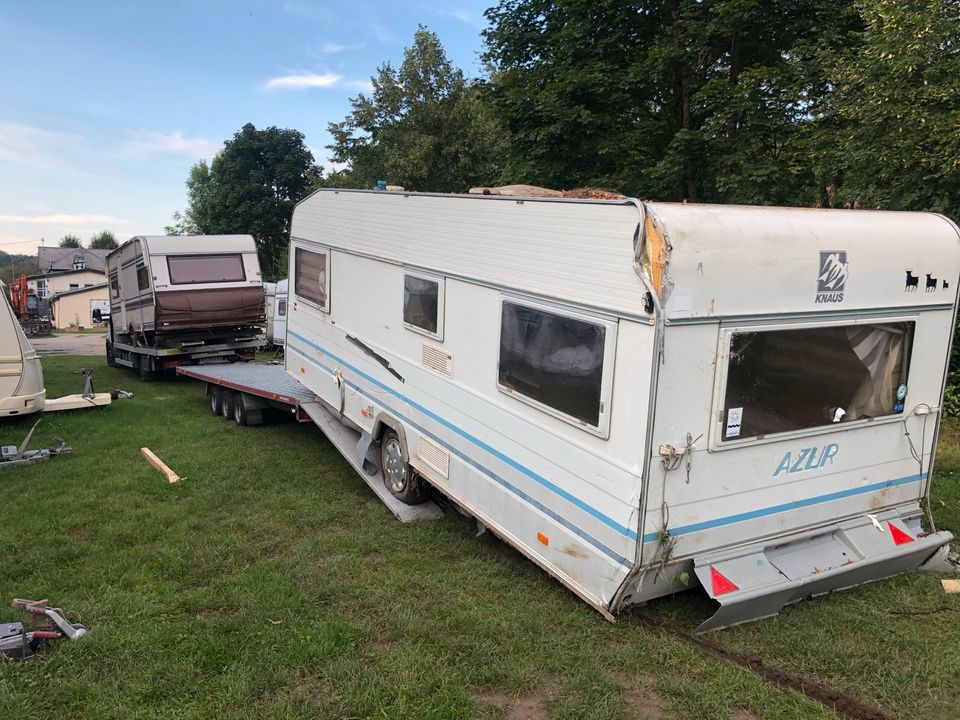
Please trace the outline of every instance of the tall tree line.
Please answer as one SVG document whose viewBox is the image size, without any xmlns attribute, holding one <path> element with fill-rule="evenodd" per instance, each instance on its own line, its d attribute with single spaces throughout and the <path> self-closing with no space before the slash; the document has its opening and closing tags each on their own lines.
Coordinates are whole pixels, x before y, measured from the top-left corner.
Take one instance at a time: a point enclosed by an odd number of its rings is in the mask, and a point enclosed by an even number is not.
<svg viewBox="0 0 960 720">
<path fill-rule="evenodd" d="M 932 210 L 960 219 L 960 0 L 907 3 L 889 0 L 502 0 L 486 12 L 484 77 L 472 81 L 450 63 L 436 34 L 419 27 L 398 68 L 384 62 L 372 79 L 372 91 L 351 98 L 351 110 L 341 122 L 330 122 L 332 159 L 343 168 L 324 177 L 298 130 L 244 126 L 209 163 L 197 163 L 187 178 L 189 207 L 175 216 L 170 232 L 251 232 L 268 275 L 282 274 L 291 207 L 317 186 L 371 187 L 379 179 L 417 191 L 461 192 L 477 184 L 528 183 L 558 188 L 597 186 L 652 200 Z"/>
</svg>

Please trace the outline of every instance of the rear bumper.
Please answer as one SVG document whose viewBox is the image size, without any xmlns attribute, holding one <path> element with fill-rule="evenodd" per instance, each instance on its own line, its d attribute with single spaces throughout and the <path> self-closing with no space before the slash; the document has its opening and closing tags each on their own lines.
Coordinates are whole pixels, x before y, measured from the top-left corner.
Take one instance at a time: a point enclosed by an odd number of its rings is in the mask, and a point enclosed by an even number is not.
<svg viewBox="0 0 960 720">
<path fill-rule="evenodd" d="M 695 573 L 708 594 L 722 605 L 717 612 L 697 629 L 699 633 L 775 615 L 786 605 L 807 598 L 912 571 L 918 568 L 954 537 L 950 532 L 923 534 L 918 513 L 904 519 L 894 510 L 849 519 L 816 534 L 778 540 L 776 544 L 735 548 L 697 557 L 694 561 Z"/>
</svg>

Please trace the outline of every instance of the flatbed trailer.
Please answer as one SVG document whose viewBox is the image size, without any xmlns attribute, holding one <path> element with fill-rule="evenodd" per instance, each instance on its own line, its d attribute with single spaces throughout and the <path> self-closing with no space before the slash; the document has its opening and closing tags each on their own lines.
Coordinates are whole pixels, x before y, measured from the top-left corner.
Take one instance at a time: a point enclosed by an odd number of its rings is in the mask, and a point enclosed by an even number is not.
<svg viewBox="0 0 960 720">
<path fill-rule="evenodd" d="M 437 519 L 443 516 L 443 512 L 436 503 L 430 501 L 417 505 L 407 505 L 396 498 L 385 488 L 376 447 L 363 441 L 361 433 L 348 421 L 331 412 L 323 401 L 288 373 L 282 365 L 270 363 L 238 363 L 229 365 L 183 366 L 176 368 L 179 375 L 204 382 L 212 413 L 234 421 L 240 425 L 261 425 L 267 420 L 271 409 L 292 415 L 298 422 L 313 422 L 400 522 Z"/>
</svg>

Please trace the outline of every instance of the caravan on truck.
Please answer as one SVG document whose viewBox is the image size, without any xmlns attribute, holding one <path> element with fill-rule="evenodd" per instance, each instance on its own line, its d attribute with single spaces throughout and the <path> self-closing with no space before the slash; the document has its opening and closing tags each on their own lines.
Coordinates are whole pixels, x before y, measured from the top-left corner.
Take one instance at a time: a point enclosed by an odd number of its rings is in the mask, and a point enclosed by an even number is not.
<svg viewBox="0 0 960 720">
<path fill-rule="evenodd" d="M 945 552 L 953 535 L 923 526 L 960 282 L 960 231 L 951 221 L 935 214 L 731 206 L 332 190 L 323 189 L 297 204 L 292 221 L 286 367 L 357 438 L 355 468 L 377 457 L 386 489 L 405 503 L 421 502 L 433 486 L 608 618 L 631 606 L 699 584 L 721 606 L 702 631 L 775 614 L 789 602 L 915 569 Z"/>
<path fill-rule="evenodd" d="M 111 252 L 106 259 L 110 298 L 108 329 L 105 351 L 108 365 L 134 368 L 145 382 L 164 372 L 175 372 L 176 367 L 186 364 L 224 363 L 252 359 L 257 348 L 264 344 L 264 293 L 254 238 L 249 235 L 207 235 L 203 236 L 136 236 Z"/>
</svg>

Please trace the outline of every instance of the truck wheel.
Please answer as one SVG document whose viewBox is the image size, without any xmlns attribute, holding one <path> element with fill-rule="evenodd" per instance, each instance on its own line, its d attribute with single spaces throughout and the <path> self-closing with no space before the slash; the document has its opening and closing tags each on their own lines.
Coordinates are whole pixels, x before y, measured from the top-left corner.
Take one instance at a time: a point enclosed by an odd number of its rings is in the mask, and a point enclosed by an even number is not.
<svg viewBox="0 0 960 720">
<path fill-rule="evenodd" d="M 117 368 L 118 364 L 116 363 L 112 347 L 112 343 L 108 341 L 106 343 L 106 360 L 108 367 Z"/>
<path fill-rule="evenodd" d="M 221 411 L 222 416 L 226 419 L 232 419 L 232 417 L 234 410 L 235 395 L 233 391 L 227 390 L 222 390 Z"/>
<path fill-rule="evenodd" d="M 222 408 L 223 398 L 222 390 L 218 387 L 211 385 L 208 392 L 210 399 L 210 408 L 213 415 L 217 416 L 221 416 L 223 412 L 223 406 Z"/>
<path fill-rule="evenodd" d="M 393 430 L 388 430 L 381 439 L 380 453 L 381 469 L 385 486 L 391 494 L 404 503 L 410 505 L 420 504 L 427 499 L 428 491 L 428 486 L 403 459 L 403 449 L 398 436 Z"/>
<path fill-rule="evenodd" d="M 140 356 L 137 364 L 138 366 L 138 372 L 141 382 L 152 382 L 156 377 L 156 373 L 150 369 L 150 359 L 144 356 Z"/>
<path fill-rule="evenodd" d="M 242 426 L 246 426 L 248 423 L 248 417 L 243 395 L 242 393 L 237 393 L 233 399 L 233 419 L 236 424 Z"/>
</svg>

